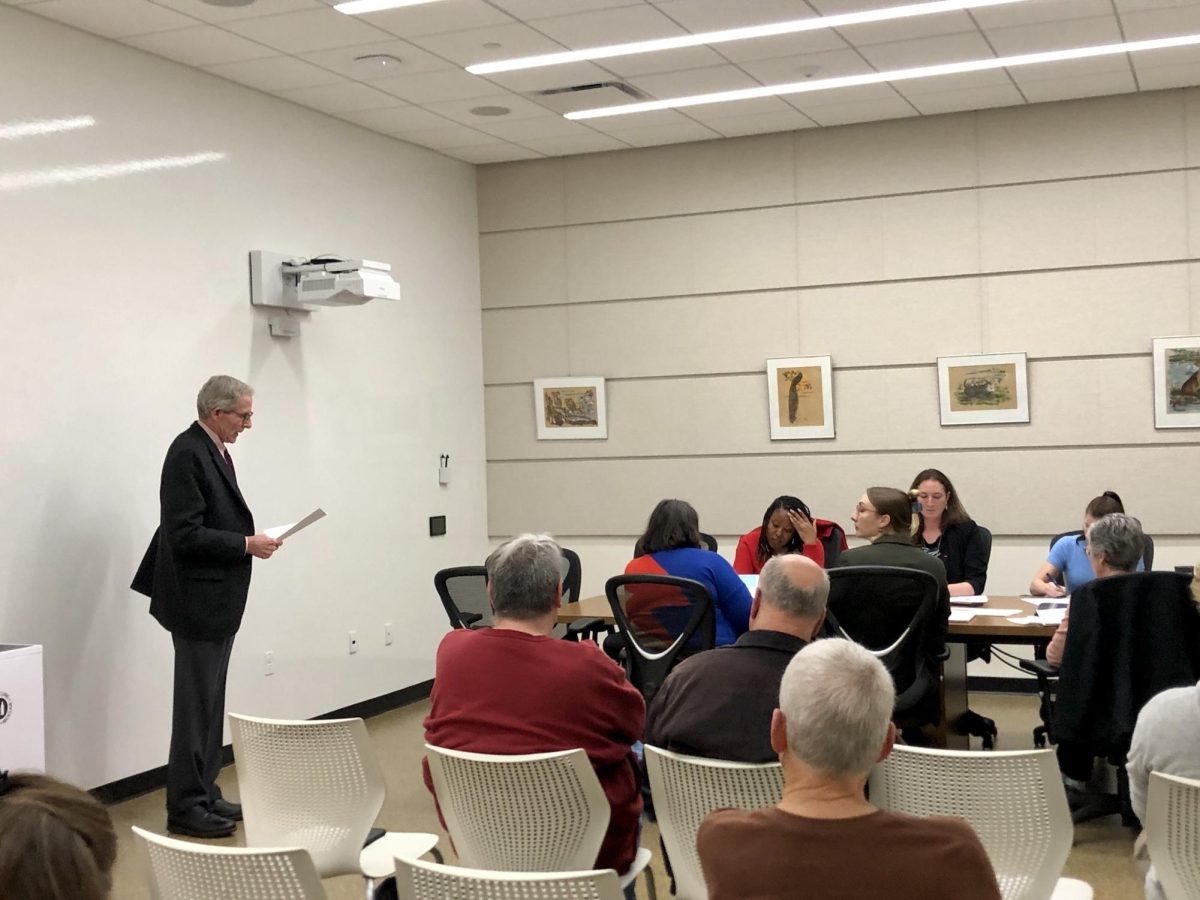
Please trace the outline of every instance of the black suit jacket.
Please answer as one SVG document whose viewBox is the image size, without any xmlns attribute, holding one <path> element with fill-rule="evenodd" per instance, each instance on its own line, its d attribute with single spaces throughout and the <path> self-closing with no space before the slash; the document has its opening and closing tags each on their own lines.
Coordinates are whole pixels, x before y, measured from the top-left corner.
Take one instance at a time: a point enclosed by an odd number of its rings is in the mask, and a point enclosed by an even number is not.
<svg viewBox="0 0 1200 900">
<path fill-rule="evenodd" d="M 233 473 L 219 453 L 213 439 L 195 422 L 172 442 L 163 465 L 160 487 L 161 522 L 135 576 L 132 589 L 151 597 L 150 613 L 172 634 L 192 640 L 221 640 L 235 633 L 241 622 L 250 583 L 252 558 L 245 550 L 245 538 L 255 533 L 253 517 L 239 490 Z"/>
</svg>

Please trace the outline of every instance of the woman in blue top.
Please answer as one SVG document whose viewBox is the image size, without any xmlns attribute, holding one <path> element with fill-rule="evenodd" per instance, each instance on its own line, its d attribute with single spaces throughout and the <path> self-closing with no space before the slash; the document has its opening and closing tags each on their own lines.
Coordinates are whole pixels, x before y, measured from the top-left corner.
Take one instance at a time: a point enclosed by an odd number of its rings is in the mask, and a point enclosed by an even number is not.
<svg viewBox="0 0 1200 900">
<path fill-rule="evenodd" d="M 1093 523 L 1104 516 L 1113 513 L 1126 513 L 1121 499 L 1114 491 L 1106 491 L 1101 495 L 1092 499 L 1086 507 L 1082 534 L 1066 534 L 1057 540 L 1052 546 L 1047 560 L 1038 571 L 1030 585 L 1031 595 L 1055 598 L 1065 596 L 1095 577 L 1091 563 L 1086 554 L 1086 531 Z M 1139 561 L 1135 570 L 1143 571 L 1144 563 Z"/>
<path fill-rule="evenodd" d="M 640 552 L 626 567 L 625 574 L 642 574 L 665 575 L 695 580 L 707 586 L 714 602 L 717 646 L 731 644 L 748 629 L 752 599 L 746 586 L 728 562 L 715 552 L 702 548 L 696 510 L 684 500 L 667 499 L 659 502 L 651 514 L 644 533 L 638 541 Z"/>
</svg>

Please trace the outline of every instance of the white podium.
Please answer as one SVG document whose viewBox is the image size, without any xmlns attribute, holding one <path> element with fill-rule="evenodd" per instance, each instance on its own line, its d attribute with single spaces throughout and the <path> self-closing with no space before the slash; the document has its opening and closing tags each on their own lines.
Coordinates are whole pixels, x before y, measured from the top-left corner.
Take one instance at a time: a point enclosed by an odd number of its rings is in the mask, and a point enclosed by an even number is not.
<svg viewBox="0 0 1200 900">
<path fill-rule="evenodd" d="M 44 706 L 43 699 L 43 649 L 41 645 L 24 645 L 0 644 L 0 770 L 31 770 L 45 772 Z"/>
</svg>

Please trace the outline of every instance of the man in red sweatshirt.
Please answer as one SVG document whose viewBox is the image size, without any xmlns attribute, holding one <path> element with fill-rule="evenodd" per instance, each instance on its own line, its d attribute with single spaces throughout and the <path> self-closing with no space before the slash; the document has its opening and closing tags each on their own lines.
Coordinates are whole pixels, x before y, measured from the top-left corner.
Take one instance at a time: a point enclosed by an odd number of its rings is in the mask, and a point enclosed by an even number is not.
<svg viewBox="0 0 1200 900">
<path fill-rule="evenodd" d="M 583 748 L 592 764 L 611 806 L 611 820 L 595 866 L 623 873 L 630 867 L 637 851 L 642 806 L 636 760 L 630 746 L 642 738 L 646 706 L 640 693 L 628 682 L 622 669 L 591 642 L 571 642 L 551 637 L 561 599 L 562 553 L 550 536 L 525 534 L 498 547 L 487 560 L 488 592 L 494 615 L 493 628 L 474 630 L 456 629 L 447 634 L 438 648 L 431 711 L 424 724 L 426 743 L 450 749 L 493 754 L 524 754 Z M 428 765 L 423 763 L 425 784 L 433 791 Z"/>
</svg>

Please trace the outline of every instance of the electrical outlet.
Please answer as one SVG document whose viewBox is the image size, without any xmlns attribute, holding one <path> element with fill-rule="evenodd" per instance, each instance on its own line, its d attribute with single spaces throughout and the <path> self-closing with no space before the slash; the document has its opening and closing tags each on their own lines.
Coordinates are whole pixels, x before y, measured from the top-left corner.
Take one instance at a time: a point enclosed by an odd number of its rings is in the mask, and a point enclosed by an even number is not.
<svg viewBox="0 0 1200 900">
<path fill-rule="evenodd" d="M 384 623 L 384 640 L 385 646 L 390 646 L 393 642 L 393 628 L 392 623 Z"/>
<path fill-rule="evenodd" d="M 348 632 L 348 636 L 349 640 L 348 649 L 349 654 L 355 654 L 358 648 L 357 633 L 353 630 Z"/>
<path fill-rule="evenodd" d="M 265 668 L 264 674 L 268 676 L 272 675 L 274 671 L 273 667 L 274 655 L 272 651 L 266 651 L 264 656 Z"/>
</svg>

